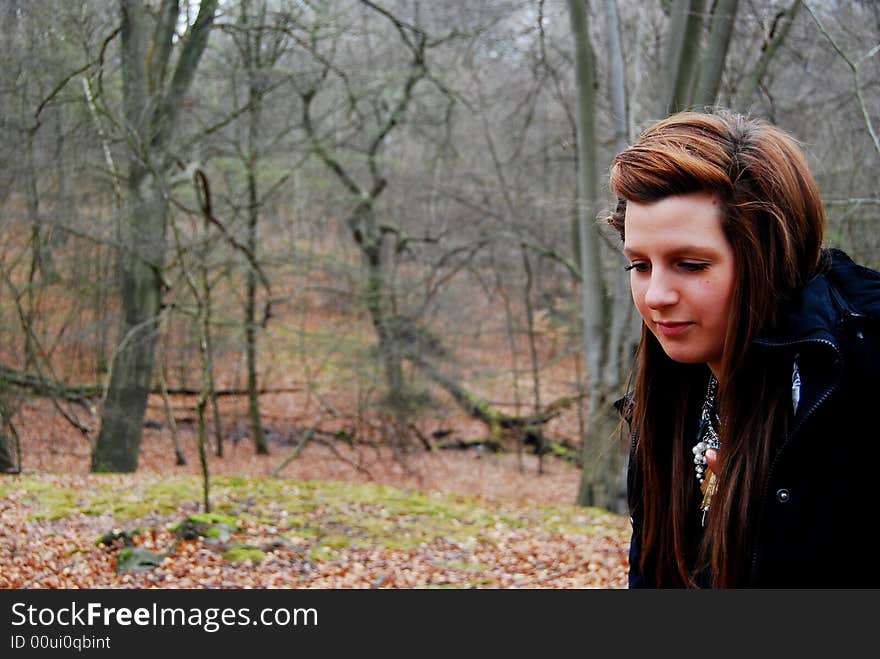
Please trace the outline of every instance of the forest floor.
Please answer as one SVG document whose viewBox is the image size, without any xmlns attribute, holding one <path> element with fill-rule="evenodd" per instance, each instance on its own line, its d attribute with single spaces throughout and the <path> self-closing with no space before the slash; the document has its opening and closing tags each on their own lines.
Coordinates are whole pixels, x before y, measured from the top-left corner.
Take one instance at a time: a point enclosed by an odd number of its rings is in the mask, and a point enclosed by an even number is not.
<svg viewBox="0 0 880 659">
<path fill-rule="evenodd" d="M 270 438 L 270 456 L 256 456 L 249 442 L 226 442 L 224 458 L 210 457 L 212 517 L 204 518 L 202 482 L 192 429 L 181 431 L 187 466 L 175 466 L 168 432 L 156 427 L 145 429 L 138 472 L 130 474 L 89 475 L 89 445 L 83 438 L 49 427 L 47 403 L 29 402 L 20 411 L 24 473 L 0 477 L 0 588 L 624 588 L 626 583 L 629 524 L 626 517 L 574 505 L 580 470 L 562 459 L 545 457 L 539 474 L 537 456 L 464 450 L 417 451 L 395 459 L 387 449 L 334 442 L 311 443 L 276 476 L 272 474 L 294 448 L 282 438 Z"/>
</svg>

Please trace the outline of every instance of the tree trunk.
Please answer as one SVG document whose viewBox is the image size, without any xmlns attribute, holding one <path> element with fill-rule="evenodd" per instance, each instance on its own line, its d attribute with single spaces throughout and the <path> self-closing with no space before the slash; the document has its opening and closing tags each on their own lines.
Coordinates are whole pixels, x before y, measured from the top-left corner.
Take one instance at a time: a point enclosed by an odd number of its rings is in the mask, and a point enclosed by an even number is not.
<svg viewBox="0 0 880 659">
<path fill-rule="evenodd" d="M 631 301 L 628 275 L 622 268 L 627 264 L 620 253 L 613 255 L 620 266 L 613 275 L 614 292 L 611 301 L 610 313 L 611 317 L 603 379 L 603 386 L 606 391 L 618 393 L 621 387 L 625 369 L 629 367 L 639 339 L 639 323 L 633 323 L 634 307 Z M 616 0 L 605 0 L 607 31 L 609 36 L 608 55 L 610 67 L 609 82 L 614 128 L 614 152 L 619 153 L 628 146 L 629 123 L 626 99 L 626 69 L 620 41 L 620 30 Z"/>
<path fill-rule="evenodd" d="M 700 76 L 695 95 L 695 103 L 698 108 L 712 106 L 716 101 L 738 6 L 738 0 L 719 0 L 715 8 L 706 52 L 702 60 Z"/>
<path fill-rule="evenodd" d="M 614 132 L 614 153 L 619 153 L 627 147 L 628 139 L 628 117 L 626 97 L 626 67 L 621 45 L 620 28 L 617 7 L 617 0 L 605 0 L 606 24 L 606 29 L 608 37 L 609 91 L 612 107 L 612 120 Z"/>
<path fill-rule="evenodd" d="M 15 441 L 6 433 L 7 419 L 10 416 L 7 411 L 5 402 L 6 390 L 4 382 L 0 381 L 0 474 L 21 472 L 21 450 L 14 427 L 10 422 L 8 426 L 12 429 L 15 436 Z"/>
<path fill-rule="evenodd" d="M 0 432 L 0 474 L 10 472 L 15 470 L 16 466 L 12 458 L 11 452 L 8 445 L 9 443 L 8 439 L 5 433 Z"/>
<path fill-rule="evenodd" d="M 399 327 L 393 309 L 393 291 L 385 275 L 385 266 L 382 258 L 383 236 L 377 225 L 373 206 L 362 206 L 357 213 L 360 218 L 357 223 L 363 231 L 361 250 L 365 258 L 367 271 L 366 282 L 366 306 L 377 336 L 377 350 L 386 380 L 386 405 L 391 412 L 394 425 L 393 441 L 395 450 L 403 448 L 406 443 L 405 436 L 409 418 L 410 404 L 405 390 L 402 347 L 398 339 Z"/>
<path fill-rule="evenodd" d="M 541 412 L 541 399 L 540 394 L 541 386 L 539 357 L 536 342 L 534 315 L 534 311 L 531 299 L 531 293 L 534 279 L 528 254 L 525 247 L 521 247 L 521 253 L 526 279 L 524 291 L 524 305 L 526 313 L 527 329 L 532 376 L 533 398 L 534 402 L 533 413 L 536 417 Z M 544 431 L 539 425 L 523 428 L 525 434 L 531 434 L 535 439 L 535 448 L 538 455 L 538 475 L 543 474 L 543 458 L 545 451 Z M 522 437 L 517 444 L 521 444 L 526 437 Z"/>
<path fill-rule="evenodd" d="M 269 454 L 261 419 L 259 397 L 257 354 L 257 336 L 256 304 L 257 274 L 252 267 L 247 270 L 245 313 L 245 339 L 249 416 L 256 454 L 264 455 Z M 257 249 L 258 195 L 256 177 L 252 167 L 248 167 L 249 213 L 247 244 L 252 253 L 256 258 Z"/>
<path fill-rule="evenodd" d="M 161 271 L 164 252 L 164 221 L 167 210 L 162 199 L 141 198 L 141 181 L 151 193 L 148 177 L 136 174 L 129 178 L 128 203 L 125 211 L 127 256 L 121 260 L 121 295 L 124 315 L 120 333 L 120 344 L 111 360 L 110 381 L 100 431 L 93 455 L 91 469 L 96 472 L 132 472 L 137 470 L 143 422 L 153 369 L 161 298 Z"/>
<path fill-rule="evenodd" d="M 620 417 L 613 405 L 613 397 L 600 390 L 590 392 L 588 407 L 588 435 L 592 441 L 586 445 L 582 454 L 582 471 L 577 501 L 577 505 L 598 507 L 617 513 L 623 513 L 628 509 L 625 494 L 625 478 L 626 452 L 620 441 Z"/>
<path fill-rule="evenodd" d="M 25 369 L 33 369 L 36 362 L 36 351 L 33 341 L 33 335 L 36 331 L 34 324 L 36 312 L 36 302 L 35 298 L 38 286 L 37 281 L 38 274 L 43 275 L 42 259 L 43 255 L 42 224 L 40 216 L 39 195 L 37 185 L 37 175 L 34 160 L 34 135 L 30 134 L 27 144 L 26 165 L 26 194 L 28 214 L 31 224 L 31 258 L 29 266 L 26 305 L 26 309 L 23 321 L 25 325 L 23 328 L 25 341 L 24 346 Z"/>
<path fill-rule="evenodd" d="M 168 208 L 162 191 L 164 187 L 155 177 L 163 175 L 164 149 L 173 133 L 176 116 L 207 42 L 218 0 L 202 0 L 196 21 L 179 40 L 176 34 L 177 0 L 163 0 L 152 47 L 147 44 L 148 25 L 145 5 L 137 0 L 120 0 L 121 26 L 122 92 L 124 121 L 133 143 L 129 158 L 123 233 L 124 258 L 120 259 L 123 314 L 119 345 L 112 360 L 110 381 L 103 411 L 101 428 L 92 457 L 91 471 L 129 472 L 137 470 L 144 417 L 154 363 L 159 314 L 162 303 L 162 272 L 165 254 L 165 230 Z M 170 52 L 175 41 L 180 43 L 180 54 L 166 91 L 163 85 Z M 145 159 L 152 169 L 145 168 Z"/>
<path fill-rule="evenodd" d="M 206 514 L 211 512 L 210 495 L 210 473 L 207 452 L 207 443 L 206 410 L 210 395 L 213 389 L 212 376 L 212 366 L 208 344 L 208 334 L 209 322 L 208 309 L 203 300 L 199 300 L 199 337 L 200 355 L 202 363 L 201 376 L 201 392 L 197 401 L 198 419 L 198 450 L 203 481 L 203 509 Z"/>
<path fill-rule="evenodd" d="M 580 263 L 582 275 L 582 317 L 584 349 L 587 367 L 587 384 L 589 395 L 587 426 L 582 448 L 582 474 L 576 502 L 580 505 L 616 510 L 616 487 L 608 484 L 617 482 L 617 465 L 622 462 L 622 455 L 608 430 L 611 406 L 610 395 L 605 389 L 602 376 L 608 343 L 606 317 L 606 295 L 600 265 L 599 234 L 594 222 L 598 198 L 598 168 L 595 129 L 595 61 L 589 37 L 587 6 L 582 0 L 569 0 L 570 19 L 575 46 L 575 64 L 578 105 L 577 123 Z"/>
<path fill-rule="evenodd" d="M 669 32 L 667 39 L 666 77 L 668 95 L 662 110 L 662 116 L 686 109 L 690 104 L 694 73 L 698 67 L 699 49 L 705 0 L 676 0 L 673 7 Z"/>
<path fill-rule="evenodd" d="M 246 164 L 248 192 L 247 248 L 256 260 L 258 245 L 257 241 L 260 203 L 257 176 L 257 165 L 259 158 L 259 129 L 261 121 L 262 100 L 261 91 L 254 76 L 261 70 L 261 41 L 259 32 L 255 35 L 245 34 L 242 52 L 243 63 L 248 74 L 248 91 L 249 117 L 247 138 L 248 156 Z M 261 419 L 258 388 L 256 298 L 257 284 L 257 274 L 254 268 L 249 267 L 246 276 L 245 327 L 245 339 L 249 416 L 256 454 L 262 455 L 269 454 Z M 247 13 L 248 1 L 241 0 L 241 24 L 247 27 L 251 22 Z M 265 15 L 265 4 L 261 9 Z"/>
</svg>

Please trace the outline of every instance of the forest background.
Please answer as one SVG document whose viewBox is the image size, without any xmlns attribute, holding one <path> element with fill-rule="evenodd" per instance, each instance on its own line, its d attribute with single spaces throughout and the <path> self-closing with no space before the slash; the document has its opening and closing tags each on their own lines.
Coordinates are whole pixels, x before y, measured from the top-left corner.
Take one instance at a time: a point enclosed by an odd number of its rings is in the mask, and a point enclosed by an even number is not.
<svg viewBox="0 0 880 659">
<path fill-rule="evenodd" d="M 495 0 L 484 2 L 397 0 L 85 0 L 2 0 L 0 151 L 0 459 L 3 517 L 5 585 L 276 585 L 281 564 L 299 585 L 619 586 L 625 582 L 627 533 L 623 479 L 625 456 L 612 403 L 624 392 L 639 331 L 615 239 L 600 222 L 612 202 L 606 183 L 609 161 L 647 124 L 676 110 L 720 106 L 762 117 L 790 131 L 804 144 L 828 210 L 827 245 L 841 247 L 862 263 L 878 268 L 880 141 L 880 4 L 872 0 Z"/>
</svg>

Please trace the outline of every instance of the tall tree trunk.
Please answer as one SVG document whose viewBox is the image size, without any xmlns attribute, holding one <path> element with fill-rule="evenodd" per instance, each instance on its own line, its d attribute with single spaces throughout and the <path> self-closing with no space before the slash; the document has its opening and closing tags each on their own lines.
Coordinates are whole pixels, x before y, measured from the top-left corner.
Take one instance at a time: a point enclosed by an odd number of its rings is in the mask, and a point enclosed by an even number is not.
<svg viewBox="0 0 880 659">
<path fill-rule="evenodd" d="M 634 306 L 631 302 L 628 274 L 622 269 L 626 262 L 618 252 L 614 257 L 622 266 L 613 275 L 614 290 L 611 301 L 611 316 L 603 381 L 603 385 L 606 391 L 618 393 L 622 385 L 624 370 L 630 364 L 639 336 L 639 325 L 633 322 Z M 614 150 L 617 154 L 627 148 L 629 135 L 629 114 L 627 110 L 625 62 L 621 46 L 617 0 L 605 0 L 606 26 L 608 35 L 609 85 L 609 95 L 612 101 L 612 114 L 614 129 Z"/>
<path fill-rule="evenodd" d="M 366 305 L 377 336 L 377 349 L 386 380 L 386 405 L 391 412 L 394 425 L 393 442 L 395 451 L 405 447 L 405 434 L 408 424 L 410 403 L 405 392 L 402 347 L 398 336 L 400 329 L 394 310 L 392 285 L 387 281 L 382 253 L 383 247 L 383 236 L 377 225 L 372 205 L 363 205 L 356 213 L 360 218 L 357 223 L 363 230 L 361 250 L 365 258 L 367 272 L 366 281 Z"/>
<path fill-rule="evenodd" d="M 125 211 L 126 257 L 120 260 L 123 318 L 120 330 L 120 344 L 111 360 L 110 382 L 105 402 L 101 428 L 92 458 L 91 471 L 130 472 L 137 470 L 144 415 L 151 382 L 161 301 L 161 269 L 163 264 L 165 240 L 164 226 L 167 210 L 164 200 L 152 196 L 150 176 L 135 170 L 129 178 Z M 142 187 L 146 189 L 147 198 L 142 197 Z"/>
<path fill-rule="evenodd" d="M 672 12 L 670 27 L 667 39 L 666 76 L 668 95 L 664 101 L 662 116 L 686 109 L 690 106 L 694 75 L 698 67 L 698 59 L 700 51 L 700 40 L 705 0 L 675 0 Z"/>
<path fill-rule="evenodd" d="M 617 469 L 608 463 L 618 463 L 622 460 L 613 433 L 608 432 L 613 413 L 609 393 L 604 389 L 602 375 L 607 347 L 606 298 L 600 263 L 599 235 L 594 223 L 598 199 L 597 150 L 595 136 L 595 61 L 589 35 L 587 5 L 583 0 L 568 0 L 569 11 L 575 46 L 575 66 L 578 104 L 577 124 L 579 215 L 579 254 L 582 277 L 582 318 L 584 349 L 587 367 L 588 405 L 587 429 L 582 448 L 582 473 L 577 499 L 579 505 L 614 508 L 618 479 Z"/>
<path fill-rule="evenodd" d="M 246 165 L 248 192 L 247 246 L 254 258 L 257 259 L 259 214 L 260 202 L 257 175 L 259 155 L 259 130 L 261 121 L 262 99 L 261 90 L 255 77 L 261 69 L 261 32 L 254 35 L 245 33 L 242 53 L 243 61 L 248 77 L 248 92 L 249 116 L 247 140 L 248 154 Z M 256 300 L 257 284 L 257 273 L 253 267 L 249 267 L 246 275 L 245 328 L 245 339 L 249 416 L 256 454 L 264 455 L 270 454 L 261 420 L 258 387 Z M 247 13 L 248 0 L 241 0 L 241 24 L 246 27 L 251 23 Z M 265 4 L 261 11 L 265 14 Z"/>
<path fill-rule="evenodd" d="M 257 273 L 249 267 L 246 278 L 245 325 L 245 339 L 249 416 L 256 454 L 264 455 L 269 453 L 261 420 L 259 397 L 257 349 L 257 330 L 256 307 Z M 247 246 L 255 257 L 257 253 L 258 195 L 256 176 L 252 166 L 248 170 L 249 215 L 247 239 Z"/>
<path fill-rule="evenodd" d="M 738 6 L 738 0 L 718 0 L 714 12 L 707 46 L 707 50 L 702 59 L 700 75 L 694 98 L 695 105 L 699 108 L 713 105 L 717 97 Z"/>
<path fill-rule="evenodd" d="M 627 148 L 628 138 L 628 117 L 626 93 L 626 68 L 621 44 L 620 29 L 617 4 L 617 0 L 605 0 L 606 29 L 608 40 L 608 49 L 607 54 L 609 66 L 609 93 L 612 107 L 613 141 L 615 154 Z"/>
<path fill-rule="evenodd" d="M 521 253 L 526 280 L 523 297 L 527 323 L 527 329 L 532 377 L 533 397 L 534 405 L 533 414 L 537 417 L 541 411 L 541 397 L 540 366 L 535 333 L 534 312 L 531 296 L 534 280 L 530 260 L 526 248 L 522 245 Z M 535 450 L 538 456 L 538 475 L 543 474 L 545 446 L 543 429 L 537 424 L 533 426 L 524 428 L 524 435 L 531 435 L 535 442 Z M 527 437 L 520 437 L 517 443 L 522 443 Z"/>
<path fill-rule="evenodd" d="M 206 298 L 198 300 L 199 314 L 198 320 L 199 326 L 199 340 L 200 356 L 202 365 L 200 393 L 197 404 L 198 418 L 198 449 L 203 482 L 203 508 L 205 513 L 211 513 L 210 494 L 210 473 L 207 452 L 208 443 L 206 421 L 206 411 L 210 398 L 214 393 L 212 370 L 212 365 L 209 341 L 210 313 Z M 207 286 L 202 292 L 207 293 Z"/>
<path fill-rule="evenodd" d="M 36 358 L 35 348 L 33 344 L 33 335 L 36 331 L 34 324 L 36 313 L 36 294 L 38 286 L 37 281 L 38 274 L 42 274 L 43 241 L 42 236 L 42 221 L 40 215 L 39 196 L 36 169 L 34 161 L 34 136 L 32 132 L 27 140 L 26 169 L 26 196 L 28 215 L 31 222 L 31 258 L 29 266 L 25 316 L 24 321 L 26 327 L 23 328 L 25 337 L 24 349 L 25 369 L 33 369 Z"/>
<path fill-rule="evenodd" d="M 521 401 L 519 380 L 518 351 L 516 343 L 517 328 L 514 319 L 514 315 L 509 296 L 505 290 L 502 275 L 498 266 L 494 263 L 495 258 L 493 253 L 493 265 L 492 269 L 495 274 L 496 280 L 495 290 L 502 297 L 505 314 L 505 327 L 510 352 L 512 381 L 514 404 L 514 414 L 518 417 L 521 413 Z M 524 473 L 523 438 L 518 438 L 516 445 L 517 463 L 519 472 Z M 578 381 L 580 385 L 580 377 Z"/>
<path fill-rule="evenodd" d="M 177 0 L 163 0 L 151 47 L 147 42 L 148 27 L 146 8 L 140 0 L 120 0 L 121 24 L 122 92 L 124 121 L 132 143 L 125 194 L 123 237 L 124 258 L 120 260 L 123 316 L 119 344 L 112 360 L 110 379 L 99 435 L 92 457 L 91 471 L 129 472 L 137 470 L 144 417 L 154 363 L 159 314 L 162 303 L 162 269 L 164 265 L 168 207 L 161 190 L 165 187 L 154 177 L 163 175 L 164 149 L 172 135 L 183 97 L 189 88 L 205 46 L 219 0 L 204 0 L 200 3 L 198 17 L 182 38 L 177 39 L 177 18 L 179 11 Z M 174 42 L 179 42 L 180 54 L 166 90 L 166 70 Z"/>
</svg>

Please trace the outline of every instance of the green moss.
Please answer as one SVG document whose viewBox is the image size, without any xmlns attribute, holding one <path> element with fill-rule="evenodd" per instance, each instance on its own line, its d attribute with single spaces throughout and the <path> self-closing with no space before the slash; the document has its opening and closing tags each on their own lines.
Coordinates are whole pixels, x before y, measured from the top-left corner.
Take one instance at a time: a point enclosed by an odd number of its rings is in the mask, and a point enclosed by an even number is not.
<svg viewBox="0 0 880 659">
<path fill-rule="evenodd" d="M 216 540 L 225 541 L 243 525 L 242 521 L 234 517 L 217 513 L 195 514 L 189 516 L 177 524 L 171 527 L 172 532 L 178 537 L 185 540 L 191 540 L 200 537 Z"/>
<path fill-rule="evenodd" d="M 117 573 L 122 573 L 129 572 L 136 573 L 148 571 L 158 566 L 161 562 L 161 557 L 151 551 L 137 547 L 125 547 L 119 554 L 117 558 Z"/>
<path fill-rule="evenodd" d="M 375 484 L 358 484 L 335 481 L 299 481 L 283 478 L 258 478 L 239 476 L 219 476 L 213 480 L 212 498 L 216 513 L 188 516 L 192 536 L 225 541 L 248 521 L 284 530 L 279 536 L 298 540 L 299 545 L 309 544 L 316 560 L 328 560 L 335 553 L 353 548 L 409 550 L 440 540 L 468 547 L 478 543 L 497 543 L 507 532 L 525 529 L 538 534 L 563 534 L 571 536 L 604 535 L 622 539 L 630 532 L 624 518 L 601 510 L 574 506 L 529 506 L 489 503 L 477 497 L 428 493 Z M 104 477 L 90 479 L 87 488 L 79 481 L 66 487 L 63 480 L 27 476 L 0 480 L 0 494 L 14 493 L 34 505 L 34 519 L 57 519 L 80 513 L 95 515 L 113 513 L 112 526 L 124 527 L 127 521 L 152 514 L 179 515 L 180 506 L 201 502 L 201 481 L 196 475 L 133 485 L 124 479 Z"/>
<path fill-rule="evenodd" d="M 301 515 L 297 515 L 293 516 L 287 516 L 282 519 L 284 524 L 292 528 L 303 528 L 308 525 L 308 521 L 306 517 Z"/>
<path fill-rule="evenodd" d="M 320 546 L 312 547 L 309 551 L 309 559 L 314 562 L 323 562 L 328 561 L 334 558 L 335 551 L 331 548 L 319 545 Z"/>
<path fill-rule="evenodd" d="M 205 514 L 194 514 L 187 517 L 188 520 L 196 524 L 212 525 L 213 524 L 223 524 L 232 527 L 240 526 L 242 522 L 234 517 L 218 513 L 207 513 Z"/>
<path fill-rule="evenodd" d="M 257 564 L 264 560 L 266 556 L 265 552 L 258 548 L 250 545 L 238 545 L 228 548 L 222 555 L 224 560 L 235 563 L 244 562 L 249 562 L 253 564 Z"/>
<path fill-rule="evenodd" d="M 467 571 L 481 573 L 487 572 L 489 568 L 483 564 L 474 563 L 462 561 L 451 561 L 444 563 L 444 567 L 454 570 L 461 571 Z"/>
<path fill-rule="evenodd" d="M 352 544 L 352 538 L 345 536 L 327 536 L 320 539 L 320 545 L 329 549 L 343 549 Z"/>
<path fill-rule="evenodd" d="M 316 537 L 320 535 L 320 531 L 314 528 L 304 527 L 306 528 L 301 528 L 294 531 L 290 531 L 282 534 L 282 537 L 289 538 L 303 538 Z"/>
<path fill-rule="evenodd" d="M 100 483 L 105 477 L 95 478 L 96 483 L 87 490 L 64 486 L 56 481 L 51 482 L 29 477 L 18 482 L 16 489 L 24 490 L 26 494 L 38 507 L 32 519 L 43 520 L 61 519 L 77 513 L 97 516 L 111 513 L 119 521 L 134 519 L 150 514 L 168 514 L 176 510 L 181 500 L 185 501 L 198 494 L 196 484 L 183 481 L 161 481 L 145 486 L 138 486 L 133 489 L 129 485 L 114 478 L 106 483 Z"/>
<path fill-rule="evenodd" d="M 490 576 L 484 576 L 471 581 L 468 584 L 469 587 L 490 587 L 496 585 L 497 581 L 494 577 Z"/>
<path fill-rule="evenodd" d="M 407 535 L 375 538 L 369 546 L 383 549 L 404 551 L 418 548 L 428 543 L 427 539 L 420 535 L 415 535 L 409 534 Z"/>
</svg>

